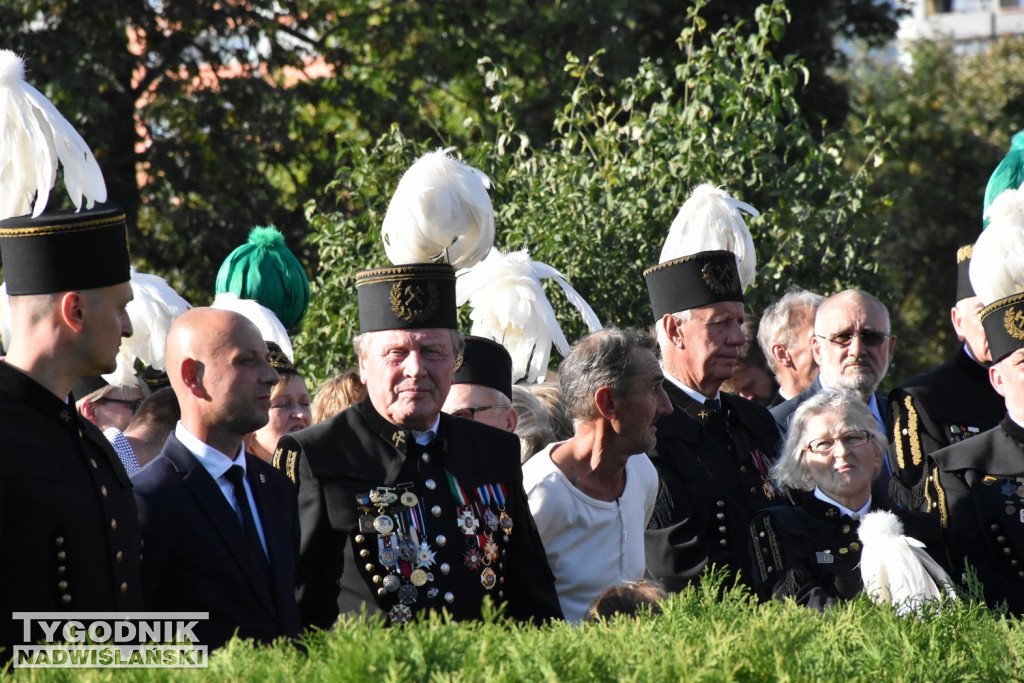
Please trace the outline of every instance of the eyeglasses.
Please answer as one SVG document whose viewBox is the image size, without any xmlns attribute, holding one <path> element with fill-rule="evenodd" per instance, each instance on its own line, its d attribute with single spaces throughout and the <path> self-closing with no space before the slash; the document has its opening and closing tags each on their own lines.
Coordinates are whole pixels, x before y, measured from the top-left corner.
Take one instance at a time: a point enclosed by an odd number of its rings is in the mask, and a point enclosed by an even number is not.
<svg viewBox="0 0 1024 683">
<path fill-rule="evenodd" d="M 835 438 L 831 437 L 824 437 L 810 441 L 806 445 L 807 450 L 814 453 L 823 455 L 831 453 L 835 447 L 837 442 L 841 441 L 846 449 L 862 446 L 868 442 L 870 435 L 866 430 L 854 430 Z"/>
<path fill-rule="evenodd" d="M 494 409 L 510 409 L 511 406 L 501 405 L 492 405 L 490 406 L 468 407 L 455 410 L 450 413 L 453 416 L 473 420 L 475 420 L 475 415 L 478 413 Z"/>
<path fill-rule="evenodd" d="M 143 401 L 141 398 L 132 400 L 103 397 L 96 402 L 109 402 L 131 406 L 132 412 L 137 412 Z"/>
<path fill-rule="evenodd" d="M 888 339 L 890 335 L 876 330 L 862 330 L 856 333 L 848 332 L 842 332 L 829 337 L 815 334 L 814 336 L 821 339 L 826 339 L 834 345 L 844 348 L 850 346 L 854 338 L 858 337 L 863 345 L 869 347 L 876 347 L 881 345 Z"/>
</svg>

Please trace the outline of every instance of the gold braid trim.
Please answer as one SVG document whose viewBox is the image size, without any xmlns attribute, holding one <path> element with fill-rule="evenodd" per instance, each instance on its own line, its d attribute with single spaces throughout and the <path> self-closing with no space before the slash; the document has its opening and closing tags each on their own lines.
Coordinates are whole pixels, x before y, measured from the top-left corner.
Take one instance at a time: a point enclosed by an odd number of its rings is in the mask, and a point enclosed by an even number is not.
<svg viewBox="0 0 1024 683">
<path fill-rule="evenodd" d="M 271 458 L 271 465 L 276 469 L 282 469 L 281 465 L 282 449 L 277 448 Z"/>
<path fill-rule="evenodd" d="M 915 465 L 921 465 L 923 457 L 919 433 L 919 419 L 913 404 L 912 398 L 908 394 L 905 403 L 908 413 L 908 435 L 911 448 L 912 463 Z"/>
<path fill-rule="evenodd" d="M 934 487 L 937 505 L 939 512 L 941 525 L 944 530 L 948 525 L 948 512 L 946 506 L 946 498 L 944 490 L 939 481 L 939 469 L 937 466 L 928 477 L 925 484 L 924 491 L 926 506 L 926 510 L 931 511 L 933 504 L 931 493 L 931 488 Z"/>
<path fill-rule="evenodd" d="M 902 413 L 900 403 L 894 404 L 894 422 L 893 427 L 897 464 L 899 470 L 906 470 L 905 456 L 902 437 Z"/>
<path fill-rule="evenodd" d="M 765 532 L 774 563 L 776 572 L 780 570 L 782 565 L 782 559 L 778 544 L 776 535 L 772 525 L 770 516 L 766 515 L 762 518 Z M 758 532 L 752 524 L 749 531 L 755 552 L 755 557 L 761 577 L 765 580 L 769 579 L 768 567 L 766 566 L 761 545 L 761 540 L 758 536 Z"/>
<path fill-rule="evenodd" d="M 285 471 L 288 476 L 296 486 L 298 486 L 297 461 L 298 453 L 295 451 L 288 451 L 286 459 Z"/>
</svg>

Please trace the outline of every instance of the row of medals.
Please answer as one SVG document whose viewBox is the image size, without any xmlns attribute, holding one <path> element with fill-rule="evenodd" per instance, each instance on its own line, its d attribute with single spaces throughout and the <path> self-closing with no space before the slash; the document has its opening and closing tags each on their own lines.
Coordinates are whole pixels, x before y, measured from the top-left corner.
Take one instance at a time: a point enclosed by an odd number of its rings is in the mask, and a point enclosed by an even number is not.
<svg viewBox="0 0 1024 683">
<path fill-rule="evenodd" d="M 388 612 L 392 623 L 407 623 L 413 615 L 410 606 L 419 599 L 419 588 L 434 580 L 433 572 L 428 571 L 435 561 L 436 553 L 425 539 L 421 540 L 413 519 L 413 510 L 419 503 L 419 497 L 409 489 L 412 483 L 389 487 L 378 487 L 365 496 L 356 496 L 365 517 L 360 521 L 360 532 L 370 525 L 378 535 L 378 561 L 390 572 L 382 579 L 378 594 L 382 597 L 389 593 L 397 593 L 398 603 Z M 499 548 L 492 535 L 500 528 L 504 535 L 503 540 L 507 542 L 512 529 L 512 520 L 503 509 L 498 516 L 489 506 L 472 504 L 457 507 L 457 525 L 466 537 L 467 549 L 463 556 L 466 567 L 472 571 L 481 570 L 481 582 L 485 590 L 492 590 L 499 578 L 490 564 L 499 556 Z M 490 532 L 485 532 L 482 548 L 476 541 L 481 522 L 477 512 L 483 507 L 483 524 Z M 413 566 L 407 577 L 403 577 L 400 561 Z M 429 599 L 437 597 L 439 590 L 432 586 L 426 592 Z M 442 534 L 435 539 L 440 547 L 447 541 Z M 451 568 L 443 562 L 439 568 L 446 575 Z M 395 519 L 400 516 L 404 523 L 396 528 Z M 444 597 L 449 603 L 455 598 L 450 592 Z M 398 501 L 402 507 L 397 509 L 391 508 Z M 376 509 L 376 514 L 372 516 L 370 506 Z"/>
</svg>

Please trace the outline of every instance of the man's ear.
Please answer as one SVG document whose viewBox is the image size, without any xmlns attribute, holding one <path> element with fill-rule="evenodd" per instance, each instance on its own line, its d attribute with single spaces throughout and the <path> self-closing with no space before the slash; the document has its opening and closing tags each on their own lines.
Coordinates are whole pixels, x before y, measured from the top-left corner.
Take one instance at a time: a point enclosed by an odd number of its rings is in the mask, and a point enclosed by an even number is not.
<svg viewBox="0 0 1024 683">
<path fill-rule="evenodd" d="M 184 358 L 179 367 L 182 382 L 191 393 L 197 396 L 206 396 L 206 392 L 203 383 L 203 378 L 204 366 L 202 362 L 191 358 Z"/>
<path fill-rule="evenodd" d="M 85 315 L 84 306 L 84 298 L 80 292 L 75 291 L 66 292 L 60 297 L 58 309 L 62 322 L 67 326 L 76 332 L 81 332 L 83 328 Z"/>
<path fill-rule="evenodd" d="M 97 417 L 96 419 L 95 403 L 91 401 L 83 401 L 79 410 L 79 411 L 82 416 L 90 422 L 96 425 Z"/>
<path fill-rule="evenodd" d="M 664 329 L 667 338 L 673 346 L 683 349 L 685 348 L 685 338 L 684 331 L 672 314 L 667 314 L 662 317 L 661 323 Z"/>
<path fill-rule="evenodd" d="M 609 387 L 600 387 L 595 394 L 595 405 L 600 415 L 606 419 L 610 420 L 615 418 L 617 414 L 617 399 L 613 390 Z"/>
<path fill-rule="evenodd" d="M 506 423 L 507 431 L 514 432 L 514 431 L 518 424 L 518 414 L 514 408 L 507 411 Z"/>
<path fill-rule="evenodd" d="M 777 367 L 795 368 L 795 366 L 787 349 L 784 345 L 777 343 L 771 345 L 769 351 Z"/>
<path fill-rule="evenodd" d="M 816 365 L 820 368 L 823 364 L 821 345 L 821 340 L 817 335 L 813 335 L 811 341 L 812 356 Z"/>
<path fill-rule="evenodd" d="M 998 394 L 1005 398 L 1006 394 L 1003 385 L 1003 376 L 1000 370 L 998 362 L 988 368 L 990 383 Z"/>
</svg>

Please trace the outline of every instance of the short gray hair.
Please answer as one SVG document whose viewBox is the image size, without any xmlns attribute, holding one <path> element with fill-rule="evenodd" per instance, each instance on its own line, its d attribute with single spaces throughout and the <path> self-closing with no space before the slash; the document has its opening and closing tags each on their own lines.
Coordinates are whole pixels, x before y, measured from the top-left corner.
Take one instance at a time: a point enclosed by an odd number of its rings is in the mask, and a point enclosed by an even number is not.
<svg viewBox="0 0 1024 683">
<path fill-rule="evenodd" d="M 771 353 L 771 347 L 777 343 L 787 348 L 795 342 L 795 331 L 806 318 L 813 324 L 816 310 L 825 299 L 823 295 L 792 285 L 782 297 L 767 307 L 762 314 L 757 333 L 757 340 L 771 371 L 777 375 L 778 367 Z M 809 309 L 809 316 L 795 314 L 804 310 Z"/>
<path fill-rule="evenodd" d="M 654 330 L 654 335 L 663 358 L 666 355 L 671 345 L 660 319 L 655 323 Z M 681 325 L 689 321 L 693 318 L 693 309 L 686 310 L 670 314 L 677 325 Z"/>
<path fill-rule="evenodd" d="M 771 478 L 782 487 L 797 490 L 809 491 L 814 489 L 814 483 L 810 478 L 803 456 L 807 440 L 806 429 L 810 420 L 820 415 L 832 412 L 841 414 L 854 427 L 868 432 L 870 441 L 880 453 L 884 453 L 887 443 L 874 416 L 865 402 L 853 392 L 828 388 L 824 388 L 800 404 L 793 416 L 781 456 L 771 468 Z M 878 475 L 881 469 L 881 461 L 874 475 Z"/>
<path fill-rule="evenodd" d="M 456 329 L 449 329 L 457 368 L 461 365 L 465 346 L 465 339 L 463 333 Z M 364 359 L 369 351 L 369 341 L 371 337 L 375 332 L 364 332 L 357 335 L 353 338 L 353 345 L 358 358 Z"/>
<path fill-rule="evenodd" d="M 514 432 L 519 437 L 521 446 L 521 462 L 524 463 L 536 453 L 555 440 L 555 434 L 546 408 L 541 402 L 530 390 L 518 385 L 512 385 L 512 404 L 517 414 L 518 420 Z"/>
<path fill-rule="evenodd" d="M 607 328 L 585 336 L 576 343 L 558 368 L 559 380 L 563 400 L 570 415 L 576 422 L 584 422 L 596 418 L 598 414 L 593 398 L 600 388 L 607 387 L 621 394 L 628 390 L 630 382 L 637 372 L 634 356 L 634 350 L 645 349 L 654 352 L 655 344 L 649 335 L 632 330 L 612 328 Z"/>
</svg>

